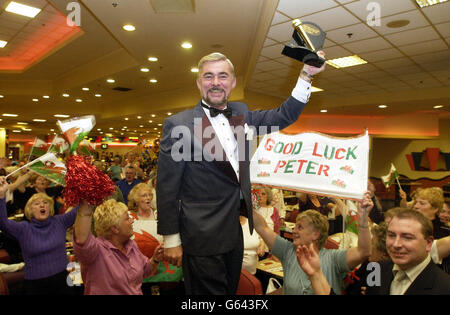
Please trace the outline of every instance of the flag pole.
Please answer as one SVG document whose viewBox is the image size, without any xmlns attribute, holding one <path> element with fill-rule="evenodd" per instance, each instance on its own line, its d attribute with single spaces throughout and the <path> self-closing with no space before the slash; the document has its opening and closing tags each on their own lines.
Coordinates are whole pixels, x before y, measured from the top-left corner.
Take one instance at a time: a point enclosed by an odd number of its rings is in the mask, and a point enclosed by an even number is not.
<svg viewBox="0 0 450 315">
<path fill-rule="evenodd" d="M 403 190 L 400 184 L 398 177 L 395 177 L 398 185 L 401 190 Z"/>
<path fill-rule="evenodd" d="M 34 160 L 30 162 L 29 162 L 16 170 L 7 175 L 5 178 L 7 178 L 12 175 L 24 168 L 37 162 L 40 159 L 36 159 Z"/>
</svg>

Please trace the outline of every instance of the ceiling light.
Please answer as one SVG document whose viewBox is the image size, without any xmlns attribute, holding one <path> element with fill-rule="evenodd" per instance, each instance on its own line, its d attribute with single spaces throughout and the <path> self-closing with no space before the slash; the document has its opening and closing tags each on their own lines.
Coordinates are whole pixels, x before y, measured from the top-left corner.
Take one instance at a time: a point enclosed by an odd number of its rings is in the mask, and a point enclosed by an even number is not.
<svg viewBox="0 0 450 315">
<path fill-rule="evenodd" d="M 158 61 L 158 58 L 156 57 L 149 57 L 148 60 L 152 62 L 154 62 Z"/>
<path fill-rule="evenodd" d="M 12 132 L 16 133 L 20 133 L 22 131 L 20 130 L 12 130 Z"/>
<path fill-rule="evenodd" d="M 66 93 L 62 94 L 62 96 L 68 98 L 66 97 L 70 97 L 70 95 Z"/>
<path fill-rule="evenodd" d="M 389 107 L 386 105 L 379 105 L 378 107 L 383 109 Z"/>
<path fill-rule="evenodd" d="M 26 131 L 32 131 L 32 129 L 28 128 L 24 128 L 21 130 Z"/>
<path fill-rule="evenodd" d="M 328 111 L 325 109 L 319 111 L 322 113 L 326 113 Z"/>
<path fill-rule="evenodd" d="M 183 42 L 181 45 L 181 47 L 185 49 L 189 49 L 192 48 L 192 44 L 188 42 Z"/>
<path fill-rule="evenodd" d="M 147 122 L 151 123 L 154 121 L 150 120 Z"/>
<path fill-rule="evenodd" d="M 84 91 L 88 91 L 91 90 L 87 87 L 83 87 L 82 90 Z"/>
<path fill-rule="evenodd" d="M 75 99 L 77 100 L 75 101 L 80 103 L 84 101 L 81 99 Z"/>
<path fill-rule="evenodd" d="M 6 7 L 5 11 L 33 18 L 41 11 L 41 9 L 22 4 L 13 1 Z"/>
<path fill-rule="evenodd" d="M 95 97 L 102 97 L 102 95 L 100 94 L 95 94 Z"/>
<path fill-rule="evenodd" d="M 200 70 L 196 67 L 192 67 L 194 68 L 191 68 L 191 72 L 196 73 L 200 72 L 198 71 Z"/>
<path fill-rule="evenodd" d="M 432 108 L 436 109 L 442 108 L 445 106 L 441 105 L 437 105 Z"/>
<path fill-rule="evenodd" d="M 34 102 L 38 102 L 40 100 L 35 98 L 31 100 Z"/>
<path fill-rule="evenodd" d="M 8 42 L 6 41 L 0 40 L 0 48 L 4 48 L 6 46 Z"/>
<path fill-rule="evenodd" d="M 156 115 L 154 114 L 152 114 L 151 117 L 156 117 Z"/>
<path fill-rule="evenodd" d="M 430 6 L 441 3 L 447 2 L 447 0 L 416 0 L 416 2 L 419 6 L 421 8 Z"/>
<path fill-rule="evenodd" d="M 124 120 L 128 120 L 130 119 L 126 117 L 125 119 L 124 117 Z"/>
<path fill-rule="evenodd" d="M 5 113 L 1 116 L 8 117 L 18 117 L 18 115 L 16 114 L 11 114 Z"/>
<path fill-rule="evenodd" d="M 113 130 L 115 128 L 111 127 L 110 126 L 109 130 Z"/>
<path fill-rule="evenodd" d="M 323 89 L 312 86 L 311 91 L 312 92 L 318 92 L 323 91 Z"/>
<path fill-rule="evenodd" d="M 69 115 L 59 114 L 55 114 L 57 115 L 54 115 L 54 117 L 63 118 L 67 118 L 71 116 Z M 51 131 L 53 131 L 52 129 Z"/>
<path fill-rule="evenodd" d="M 26 122 L 17 122 L 18 125 L 28 125 L 28 123 Z"/>
<path fill-rule="evenodd" d="M 173 114 L 170 112 L 168 112 L 167 115 L 170 116 Z"/>
<path fill-rule="evenodd" d="M 46 120 L 44 119 L 33 119 L 34 122 L 46 122 Z"/>
<path fill-rule="evenodd" d="M 115 80 L 113 79 L 107 79 L 106 81 L 109 83 L 115 83 Z"/>
<path fill-rule="evenodd" d="M 43 98 L 48 99 L 51 97 L 47 95 L 44 95 Z"/>
<path fill-rule="evenodd" d="M 147 68 L 141 68 L 140 71 L 143 72 L 148 72 L 151 71 Z"/>
<path fill-rule="evenodd" d="M 149 82 L 153 83 L 157 83 L 157 80 L 155 79 L 150 79 Z"/>
<path fill-rule="evenodd" d="M 157 128 L 154 128 L 154 130 L 157 130 Z"/>
<path fill-rule="evenodd" d="M 0 95 L 0 98 L 4 98 L 4 96 L 2 95 Z"/>
<path fill-rule="evenodd" d="M 127 24 L 122 27 L 122 28 L 127 31 L 132 32 L 130 31 L 134 31 L 136 30 L 135 26 L 134 26 L 130 24 Z"/>
<path fill-rule="evenodd" d="M 137 119 L 141 119 L 143 117 L 141 116 L 137 116 Z"/>
<path fill-rule="evenodd" d="M 145 127 L 143 125 L 139 125 L 140 129 L 141 128 Z"/>
<path fill-rule="evenodd" d="M 351 56 L 340 58 L 330 60 L 326 61 L 327 63 L 328 64 L 336 68 L 342 68 L 354 66 L 368 63 L 357 55 L 352 55 L 354 56 Z"/>
</svg>

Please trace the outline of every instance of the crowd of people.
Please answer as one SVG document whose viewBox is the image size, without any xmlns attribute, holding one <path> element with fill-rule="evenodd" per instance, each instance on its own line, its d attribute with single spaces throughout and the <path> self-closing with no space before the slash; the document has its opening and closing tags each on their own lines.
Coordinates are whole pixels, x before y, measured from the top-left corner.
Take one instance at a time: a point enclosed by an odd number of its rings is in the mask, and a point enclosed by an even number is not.
<svg viewBox="0 0 450 315">
<path fill-rule="evenodd" d="M 257 262 L 269 256 L 281 262 L 284 272 L 282 293 L 287 295 L 330 294 L 450 294 L 449 258 L 450 246 L 449 203 L 440 187 L 419 188 L 410 196 L 401 191 L 402 199 L 398 208 L 385 209 L 377 196 L 375 186 L 369 180 L 363 199 L 358 202 L 327 196 L 297 192 L 297 208 L 293 211 L 285 207 L 282 190 L 250 185 L 249 152 L 239 152 L 242 148 L 233 135 L 231 125 L 272 126 L 282 129 L 296 121 L 309 99 L 313 77 L 324 70 L 325 64 L 319 68 L 305 64 L 290 97 L 278 108 L 265 111 L 250 111 L 246 104 L 227 101 L 236 84 L 232 62 L 221 53 L 213 53 L 200 59 L 197 83 L 202 99 L 194 109 L 171 116 L 165 121 L 161 143 L 155 142 L 152 148 L 157 158 L 145 159 L 135 152 L 129 152 L 124 156 L 103 152 L 92 159 L 92 164 L 110 177 L 116 185 L 116 191 L 96 208 L 83 199 L 77 207 L 65 206 L 63 188 L 27 170 L 12 174 L 24 161 L 12 167 L 7 159 L 0 159 L 0 227 L 3 245 L 11 255 L 13 262 L 24 262 L 24 283 L 21 294 L 74 294 L 67 284 L 67 241 L 73 243 L 75 258 L 81 265 L 84 294 L 145 294 L 149 284 L 159 283 L 160 288 L 182 288 L 186 295 L 209 294 L 236 294 L 242 268 L 257 276 Z M 173 136 L 182 127 L 196 135 L 195 118 L 201 118 L 201 127 L 212 127 L 216 132 L 227 160 L 221 160 L 217 151 L 200 150 L 200 157 L 189 147 L 199 145 L 195 139 Z M 283 234 L 288 225 L 293 226 L 291 240 Z M 181 159 L 173 157 L 176 150 L 180 151 L 180 143 L 183 150 Z M 333 242 L 337 248 L 329 249 L 328 242 Z M 349 216 L 354 218 L 350 229 Z"/>
</svg>

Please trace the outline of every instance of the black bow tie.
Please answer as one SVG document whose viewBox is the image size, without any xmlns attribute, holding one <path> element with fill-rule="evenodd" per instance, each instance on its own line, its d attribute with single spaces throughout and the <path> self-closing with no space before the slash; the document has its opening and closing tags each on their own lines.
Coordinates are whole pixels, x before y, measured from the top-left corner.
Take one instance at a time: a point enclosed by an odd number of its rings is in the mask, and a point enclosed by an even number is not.
<svg viewBox="0 0 450 315">
<path fill-rule="evenodd" d="M 218 108 L 208 106 L 202 103 L 200 104 L 205 108 L 209 109 L 211 117 L 215 117 L 220 114 L 223 114 L 228 120 L 232 115 L 232 109 L 228 107 L 227 108 L 223 110 L 217 109 Z"/>
</svg>

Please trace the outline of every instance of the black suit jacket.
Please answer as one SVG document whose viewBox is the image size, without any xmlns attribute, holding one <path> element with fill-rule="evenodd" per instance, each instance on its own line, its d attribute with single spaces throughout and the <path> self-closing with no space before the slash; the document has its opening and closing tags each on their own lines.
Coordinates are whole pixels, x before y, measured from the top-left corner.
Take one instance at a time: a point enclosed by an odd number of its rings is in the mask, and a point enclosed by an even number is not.
<svg viewBox="0 0 450 315">
<path fill-rule="evenodd" d="M 216 255 L 230 251 L 235 247 L 240 235 L 239 211 L 242 197 L 245 202 L 250 229 L 253 232 L 250 176 L 249 167 L 251 145 L 244 132 L 244 125 L 256 127 L 254 140 L 260 126 L 275 126 L 281 130 L 296 121 L 305 105 L 294 98 L 290 96 L 279 108 L 266 111 L 250 111 L 245 103 L 229 102 L 227 106 L 232 109 L 233 115 L 229 120 L 231 126 L 235 128 L 239 154 L 239 179 L 238 179 L 219 142 L 200 102 L 194 109 L 181 112 L 166 119 L 164 123 L 158 162 L 157 184 L 158 234 L 165 235 L 180 233 L 184 253 L 192 255 Z"/>
<path fill-rule="evenodd" d="M 434 264 L 432 260 L 430 262 L 409 287 L 405 293 L 405 295 L 450 295 L 450 276 Z M 377 287 L 368 287 L 368 294 L 375 295 L 390 295 L 390 287 L 394 278 L 392 270 L 394 265 L 393 261 L 385 261 L 381 263 L 381 286 Z"/>
</svg>

